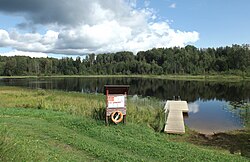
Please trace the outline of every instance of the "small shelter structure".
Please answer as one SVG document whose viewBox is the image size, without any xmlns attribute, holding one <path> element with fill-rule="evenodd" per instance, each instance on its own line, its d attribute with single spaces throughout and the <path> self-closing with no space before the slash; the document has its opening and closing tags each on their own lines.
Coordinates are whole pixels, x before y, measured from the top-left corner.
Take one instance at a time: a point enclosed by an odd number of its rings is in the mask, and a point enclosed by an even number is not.
<svg viewBox="0 0 250 162">
<path fill-rule="evenodd" d="M 124 124 L 126 121 L 126 105 L 127 97 L 129 89 L 129 85 L 105 85 L 104 88 L 104 93 L 106 96 L 106 124 L 108 124 L 109 120 L 109 116 L 113 122 L 117 124 L 118 123 L 122 121 L 123 121 Z"/>
</svg>

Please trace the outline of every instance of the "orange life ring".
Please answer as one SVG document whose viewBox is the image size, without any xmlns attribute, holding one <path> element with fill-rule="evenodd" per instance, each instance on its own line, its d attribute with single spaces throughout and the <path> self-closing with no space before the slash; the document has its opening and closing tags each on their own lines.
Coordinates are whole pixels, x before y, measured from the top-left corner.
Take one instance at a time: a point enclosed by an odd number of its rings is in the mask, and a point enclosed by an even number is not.
<svg viewBox="0 0 250 162">
<path fill-rule="evenodd" d="M 121 111 L 115 111 L 117 112 L 113 112 L 111 115 L 111 118 L 113 122 L 117 124 L 118 123 L 122 121 L 123 119 L 123 115 Z"/>
</svg>

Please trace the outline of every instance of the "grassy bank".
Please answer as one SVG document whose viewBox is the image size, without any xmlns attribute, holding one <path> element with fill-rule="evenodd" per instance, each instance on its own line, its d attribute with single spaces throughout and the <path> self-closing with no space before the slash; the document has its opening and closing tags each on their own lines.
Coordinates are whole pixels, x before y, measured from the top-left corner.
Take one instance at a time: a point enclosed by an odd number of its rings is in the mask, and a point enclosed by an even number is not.
<svg viewBox="0 0 250 162">
<path fill-rule="evenodd" d="M 225 148 L 205 144 L 200 141 L 202 138 L 197 134 L 188 130 L 187 134 L 183 136 L 169 135 L 160 132 L 163 126 L 163 113 L 162 111 L 163 103 L 155 99 L 128 98 L 128 116 L 126 125 L 121 124 L 105 126 L 103 118 L 105 107 L 105 96 L 100 94 L 87 94 L 62 92 L 58 91 L 33 90 L 14 87 L 0 87 L 0 96 L 1 100 L 0 105 L 0 161 L 102 161 L 202 161 L 248 161 L 247 154 L 244 153 L 243 157 L 237 153 L 233 155 Z M 250 134 L 245 134 L 247 139 Z"/>
<path fill-rule="evenodd" d="M 234 75 L 223 74 L 225 75 L 220 74 L 210 75 L 184 75 L 178 74 L 176 75 L 65 75 L 47 76 L 0 76 L 0 78 L 35 78 L 54 77 L 54 78 L 59 77 L 99 77 L 97 78 L 108 77 L 112 78 L 119 77 L 124 77 L 143 78 L 154 78 L 159 79 L 178 80 L 183 80 L 206 81 L 231 81 L 229 82 L 238 81 L 250 81 L 250 77 L 246 76 Z"/>
<path fill-rule="evenodd" d="M 37 90 L 29 89 L 14 87 L 0 87 L 0 99 L 1 97 L 0 107 L 9 108 L 14 108 L 12 107 L 21 108 L 25 108 L 44 109 L 57 111 L 68 112 L 69 114 L 86 116 L 94 118 L 99 120 L 103 120 L 105 115 L 106 100 L 106 96 L 101 94 L 86 94 L 74 92 L 67 92 L 48 90 L 43 90 L 41 89 Z M 162 108 L 164 103 L 157 100 L 153 98 L 149 99 L 147 98 L 141 99 L 137 97 L 129 98 L 127 105 L 130 108 L 126 111 L 129 115 L 128 122 L 135 123 L 147 123 L 151 126 L 156 130 L 160 130 L 163 125 L 164 117 Z"/>
<path fill-rule="evenodd" d="M 1 108 L 0 111 L 1 132 L 5 131 L 2 135 L 1 151 L 0 153 L 2 161 L 90 161 L 181 161 L 247 161 L 247 159 L 239 156 L 231 155 L 223 151 L 220 152 L 198 147 L 187 143 L 171 142 L 164 134 L 156 133 L 144 125 L 140 125 L 129 123 L 125 126 L 121 125 L 112 125 L 106 128 L 101 121 L 97 121 L 87 117 L 80 117 L 61 112 L 57 112 L 49 110 L 19 109 Z"/>
</svg>

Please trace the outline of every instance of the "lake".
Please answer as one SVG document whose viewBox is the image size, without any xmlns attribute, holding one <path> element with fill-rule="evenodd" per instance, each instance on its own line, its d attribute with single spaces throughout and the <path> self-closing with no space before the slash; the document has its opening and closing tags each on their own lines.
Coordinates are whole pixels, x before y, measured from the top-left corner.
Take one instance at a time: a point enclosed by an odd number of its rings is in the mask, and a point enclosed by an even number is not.
<svg viewBox="0 0 250 162">
<path fill-rule="evenodd" d="M 75 91 L 85 93 L 103 93 L 104 85 L 109 84 L 125 84 L 130 85 L 129 95 L 137 95 L 143 97 L 154 97 L 164 101 L 169 99 L 173 99 L 173 96 L 180 96 L 181 99 L 188 102 L 190 111 L 187 118 L 185 118 L 185 123 L 189 128 L 202 133 L 209 133 L 220 132 L 238 129 L 242 129 L 248 121 L 250 117 L 249 114 L 250 110 L 249 107 L 242 108 L 245 104 L 250 103 L 250 82 L 245 81 L 239 82 L 224 82 L 202 81 L 185 81 L 145 78 L 123 78 L 119 77 L 115 78 L 73 78 L 62 78 L 41 78 L 9 79 L 0 79 L 0 85 L 19 86 L 32 88 L 53 89 L 68 91 Z"/>
</svg>

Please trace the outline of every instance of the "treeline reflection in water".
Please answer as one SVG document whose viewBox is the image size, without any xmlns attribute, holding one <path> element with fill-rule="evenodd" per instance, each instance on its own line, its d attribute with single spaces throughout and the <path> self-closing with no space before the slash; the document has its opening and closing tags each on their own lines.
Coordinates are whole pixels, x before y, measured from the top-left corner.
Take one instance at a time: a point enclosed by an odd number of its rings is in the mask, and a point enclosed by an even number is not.
<svg viewBox="0 0 250 162">
<path fill-rule="evenodd" d="M 0 80 L 0 85 L 6 85 L 23 86 L 32 88 L 53 89 L 82 92 L 89 93 L 103 93 L 104 85 L 109 84 L 121 85 L 122 84 L 130 85 L 129 94 L 132 95 L 140 95 L 144 97 L 151 96 L 164 100 L 171 99 L 175 96 L 180 96 L 182 100 L 186 100 L 189 102 L 193 102 L 197 100 L 211 100 L 215 99 L 218 100 L 231 101 L 235 102 L 244 101 L 249 102 L 250 90 L 250 82 L 224 82 L 190 81 L 183 81 L 159 79 L 139 78 L 121 78 L 116 78 L 55 78 L 33 79 L 4 79 Z"/>
</svg>

